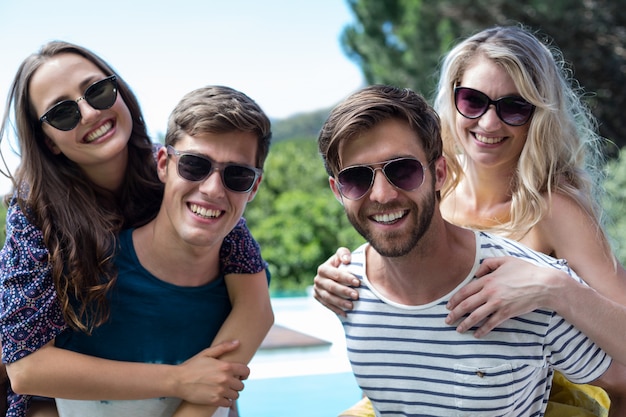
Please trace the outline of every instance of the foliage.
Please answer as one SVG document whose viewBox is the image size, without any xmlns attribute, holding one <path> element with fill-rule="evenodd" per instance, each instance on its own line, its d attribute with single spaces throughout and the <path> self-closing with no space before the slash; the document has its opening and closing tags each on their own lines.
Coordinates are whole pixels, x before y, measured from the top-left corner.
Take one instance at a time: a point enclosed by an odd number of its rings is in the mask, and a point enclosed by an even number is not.
<svg viewBox="0 0 626 417">
<path fill-rule="evenodd" d="M 437 1 L 411 0 L 346 0 L 357 21 L 343 30 L 341 40 L 345 53 L 360 66 L 368 83 L 384 83 L 413 88 L 430 98 L 434 95 L 439 60 L 458 40 L 490 26 L 521 23 L 538 33 L 539 37 L 553 40 L 553 44 L 561 49 L 566 60 L 573 65 L 574 75 L 588 93 L 587 99 L 600 123 L 600 133 L 623 147 L 626 143 L 622 135 L 626 128 L 626 120 L 620 114 L 626 105 L 626 0 L 533 0 L 521 2 L 506 0 L 441 0 Z"/>
<path fill-rule="evenodd" d="M 317 137 L 321 127 L 330 113 L 330 109 L 323 109 L 315 111 L 295 115 L 285 119 L 277 120 L 272 120 L 272 131 L 273 135 L 272 139 L 273 143 L 296 138 L 305 138 Z"/>
<path fill-rule="evenodd" d="M 624 207 L 626 207 L 626 153 L 620 153 L 619 157 L 609 162 L 607 166 L 607 178 L 605 182 L 605 188 L 606 192 L 603 207 L 605 211 L 605 221 L 607 232 L 612 239 L 612 243 L 615 255 L 622 264 L 626 266 L 626 216 L 624 216 Z"/>
<path fill-rule="evenodd" d="M 273 292 L 302 291 L 311 284 L 319 264 L 323 263 L 340 245 L 355 248 L 363 239 L 355 232 L 345 216 L 343 208 L 336 200 L 328 185 L 328 178 L 317 150 L 317 142 L 312 139 L 294 139 L 273 144 L 264 168 L 264 178 L 257 196 L 248 206 L 245 213 L 249 228 L 261 246 L 264 259 L 269 263 L 272 276 L 271 288 Z"/>
</svg>

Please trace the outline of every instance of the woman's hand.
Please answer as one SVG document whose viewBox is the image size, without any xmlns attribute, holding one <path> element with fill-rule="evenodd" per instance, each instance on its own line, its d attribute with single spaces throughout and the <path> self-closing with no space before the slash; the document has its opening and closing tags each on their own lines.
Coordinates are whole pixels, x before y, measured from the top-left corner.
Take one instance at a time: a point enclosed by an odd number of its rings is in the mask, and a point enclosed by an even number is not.
<svg viewBox="0 0 626 417">
<path fill-rule="evenodd" d="M 230 407 L 233 400 L 238 399 L 239 393 L 244 387 L 242 380 L 247 379 L 250 371 L 247 365 L 225 361 L 218 359 L 223 355 L 240 347 L 238 341 L 220 343 L 204 350 L 176 367 L 181 371 L 176 373 L 177 377 L 173 382 L 178 391 L 176 396 L 192 403 L 211 405 L 219 407 Z"/>
<path fill-rule="evenodd" d="M 314 298 L 326 307 L 335 313 L 341 316 L 346 316 L 345 310 L 351 310 L 353 307 L 352 300 L 358 300 L 358 292 L 353 287 L 358 287 L 360 284 L 359 280 L 353 275 L 345 270 L 339 270 L 341 264 L 349 264 L 351 260 L 351 252 L 346 248 L 342 247 L 323 264 L 318 267 L 317 274 L 314 279 Z"/>
<path fill-rule="evenodd" d="M 447 307 L 450 311 L 445 321 L 449 326 L 460 320 L 457 326 L 457 331 L 463 333 L 475 326 L 479 326 L 473 335 L 478 338 L 484 336 L 507 319 L 528 313 L 538 308 L 549 308 L 555 310 L 550 304 L 552 295 L 559 294 L 559 288 L 565 279 L 574 281 L 565 272 L 552 268 L 539 266 L 515 257 L 498 257 L 485 259 L 475 274 L 478 278 L 462 288 L 449 300 Z"/>
</svg>

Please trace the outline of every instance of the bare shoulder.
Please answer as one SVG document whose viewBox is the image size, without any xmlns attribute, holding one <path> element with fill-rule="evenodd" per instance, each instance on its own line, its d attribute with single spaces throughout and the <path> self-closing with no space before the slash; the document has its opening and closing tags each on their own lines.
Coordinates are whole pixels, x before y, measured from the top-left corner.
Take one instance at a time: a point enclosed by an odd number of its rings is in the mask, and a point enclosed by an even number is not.
<svg viewBox="0 0 626 417">
<path fill-rule="evenodd" d="M 597 221 L 593 213 L 589 213 L 580 203 L 573 198 L 562 193 L 557 192 L 552 194 L 551 198 L 548 198 L 549 210 L 544 220 L 549 227 L 563 227 L 571 228 L 578 224 L 583 225 L 587 227 L 592 226 L 593 228 L 597 227 Z"/>
<path fill-rule="evenodd" d="M 603 243 L 601 238 L 602 233 L 594 216 L 586 211 L 574 198 L 561 193 L 553 193 L 551 197 L 546 200 L 549 205 L 547 214 L 520 241 L 530 247 L 552 256 L 565 258 L 571 260 L 566 255 L 578 254 L 578 250 L 589 244 L 602 247 Z"/>
</svg>

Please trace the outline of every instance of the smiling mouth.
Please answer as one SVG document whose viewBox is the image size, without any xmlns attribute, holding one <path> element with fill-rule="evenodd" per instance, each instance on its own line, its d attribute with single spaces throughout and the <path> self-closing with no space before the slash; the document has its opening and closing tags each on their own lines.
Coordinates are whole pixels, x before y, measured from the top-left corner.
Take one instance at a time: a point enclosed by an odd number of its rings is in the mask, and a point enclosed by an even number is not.
<svg viewBox="0 0 626 417">
<path fill-rule="evenodd" d="M 221 216 L 222 212 L 221 210 L 207 209 L 200 206 L 196 204 L 190 204 L 189 206 L 191 211 L 195 214 L 203 218 L 208 219 L 217 218 Z"/>
<path fill-rule="evenodd" d="M 487 144 L 496 144 L 501 142 L 505 140 L 505 137 L 486 137 L 478 134 L 474 134 L 474 136 L 479 142 Z"/>
<path fill-rule="evenodd" d="M 98 139 L 103 136 L 113 128 L 113 121 L 109 120 L 108 122 L 104 124 L 99 128 L 92 132 L 84 138 L 86 143 L 90 143 Z"/>
<path fill-rule="evenodd" d="M 390 213 L 382 214 L 377 214 L 370 217 L 376 222 L 383 224 L 392 224 L 396 222 L 402 218 L 407 214 L 407 211 L 398 211 Z"/>
</svg>

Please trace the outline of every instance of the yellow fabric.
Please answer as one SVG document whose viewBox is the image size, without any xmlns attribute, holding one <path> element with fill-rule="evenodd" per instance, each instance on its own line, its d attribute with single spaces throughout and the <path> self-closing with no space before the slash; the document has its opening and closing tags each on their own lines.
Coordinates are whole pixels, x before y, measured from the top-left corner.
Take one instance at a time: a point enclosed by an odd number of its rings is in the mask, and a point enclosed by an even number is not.
<svg viewBox="0 0 626 417">
<path fill-rule="evenodd" d="M 569 381 L 560 373 L 556 372 L 553 380 L 553 384 L 550 395 L 550 399 L 547 406 L 545 417 L 608 417 L 608 411 L 610 404 L 609 398 L 605 391 L 595 386 L 574 384 Z M 347 410 L 341 413 L 338 417 L 375 417 L 372 405 L 368 398 L 365 397 Z"/>
<path fill-rule="evenodd" d="M 549 401 L 545 415 L 547 417 L 608 417 L 608 410 L 610 405 L 610 401 L 606 392 L 600 388 L 596 386 L 575 384 L 569 381 L 560 372 L 555 372 Z"/>
<path fill-rule="evenodd" d="M 347 410 L 341 413 L 338 417 L 376 417 L 374 412 L 373 407 L 370 401 L 366 396 L 358 402 Z"/>
</svg>

